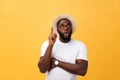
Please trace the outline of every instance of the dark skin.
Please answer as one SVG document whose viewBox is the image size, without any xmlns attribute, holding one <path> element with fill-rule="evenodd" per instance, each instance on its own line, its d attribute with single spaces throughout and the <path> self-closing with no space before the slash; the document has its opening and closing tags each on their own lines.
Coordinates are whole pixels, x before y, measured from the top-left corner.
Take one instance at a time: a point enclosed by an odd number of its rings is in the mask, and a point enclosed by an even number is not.
<svg viewBox="0 0 120 80">
<path fill-rule="evenodd" d="M 38 66 L 40 70 L 40 72 L 45 73 L 47 71 L 49 71 L 56 67 L 58 67 L 59 67 L 71 73 L 83 76 L 86 74 L 88 65 L 88 61 L 80 59 L 76 59 L 76 60 L 75 64 L 74 64 L 63 62 L 59 60 L 58 60 L 59 62 L 60 63 L 56 66 L 55 63 L 55 61 L 58 59 L 53 58 L 51 58 L 52 49 L 56 40 L 57 35 L 54 33 L 53 32 L 52 28 L 51 31 L 49 38 L 49 43 L 46 51 L 44 56 L 40 57 L 40 59 L 38 63 Z M 70 41 L 71 40 L 72 26 L 69 20 L 65 19 L 63 19 L 59 21 L 57 25 L 57 30 L 60 36 L 59 39 L 61 42 L 66 43 Z"/>
<path fill-rule="evenodd" d="M 45 73 L 47 70 L 48 72 L 49 67 L 50 69 L 50 64 L 52 60 L 51 55 L 52 49 L 56 40 L 57 35 L 54 33 L 53 34 L 53 29 L 51 29 L 51 32 L 49 38 L 49 43 L 46 51 L 44 56 L 40 57 L 40 59 L 38 63 L 38 65 L 40 72 Z"/>
</svg>

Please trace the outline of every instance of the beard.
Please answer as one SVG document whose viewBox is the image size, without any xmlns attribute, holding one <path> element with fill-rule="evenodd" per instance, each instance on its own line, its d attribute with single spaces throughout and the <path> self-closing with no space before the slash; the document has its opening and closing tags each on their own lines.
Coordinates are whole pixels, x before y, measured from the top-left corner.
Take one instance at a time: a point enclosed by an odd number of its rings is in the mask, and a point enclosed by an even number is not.
<svg viewBox="0 0 120 80">
<path fill-rule="evenodd" d="M 66 38 L 64 35 L 64 34 L 58 31 L 60 38 L 65 41 L 69 41 L 71 39 L 72 31 L 71 31 Z"/>
</svg>

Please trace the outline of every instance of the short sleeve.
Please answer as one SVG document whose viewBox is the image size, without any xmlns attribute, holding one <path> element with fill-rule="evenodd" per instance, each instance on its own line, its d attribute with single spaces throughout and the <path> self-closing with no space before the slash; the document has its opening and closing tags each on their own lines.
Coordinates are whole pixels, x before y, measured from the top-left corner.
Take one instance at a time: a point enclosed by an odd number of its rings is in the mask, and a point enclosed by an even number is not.
<svg viewBox="0 0 120 80">
<path fill-rule="evenodd" d="M 79 59 L 88 60 L 87 55 L 87 49 L 85 45 L 83 44 L 79 47 L 77 59 Z"/>
<path fill-rule="evenodd" d="M 47 41 L 43 43 L 41 47 L 41 51 L 39 52 L 41 52 L 41 56 L 44 56 L 46 50 L 48 45 L 48 41 Z"/>
</svg>

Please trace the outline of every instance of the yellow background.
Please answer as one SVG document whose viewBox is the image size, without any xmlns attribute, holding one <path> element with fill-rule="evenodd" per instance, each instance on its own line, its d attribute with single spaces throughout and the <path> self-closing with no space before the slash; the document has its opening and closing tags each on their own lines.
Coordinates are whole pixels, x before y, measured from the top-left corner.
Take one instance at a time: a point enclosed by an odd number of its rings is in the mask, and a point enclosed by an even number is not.
<svg viewBox="0 0 120 80">
<path fill-rule="evenodd" d="M 40 47 L 43 41 L 47 39 L 50 32 L 50 30 L 53 21 L 57 15 L 64 13 L 72 15 L 76 20 L 77 24 L 77 29 L 75 33 L 74 33 L 72 37 L 85 43 L 88 49 L 89 66 L 88 71 L 86 76 L 84 77 L 79 76 L 77 80 L 120 80 L 120 26 L 120 0 L 0 0 L 0 80 L 45 80 L 45 74 L 41 74 L 38 69 L 37 65 L 40 55 Z"/>
</svg>

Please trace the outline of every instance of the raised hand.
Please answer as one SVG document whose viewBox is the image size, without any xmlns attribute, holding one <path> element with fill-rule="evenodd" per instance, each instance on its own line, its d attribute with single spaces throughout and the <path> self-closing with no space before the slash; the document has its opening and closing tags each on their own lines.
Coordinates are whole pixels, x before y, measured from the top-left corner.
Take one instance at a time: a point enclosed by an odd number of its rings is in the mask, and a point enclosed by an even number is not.
<svg viewBox="0 0 120 80">
<path fill-rule="evenodd" d="M 49 37 L 49 45 L 53 46 L 56 40 L 57 36 L 57 34 L 53 33 L 53 28 L 51 28 L 51 31 Z"/>
</svg>

